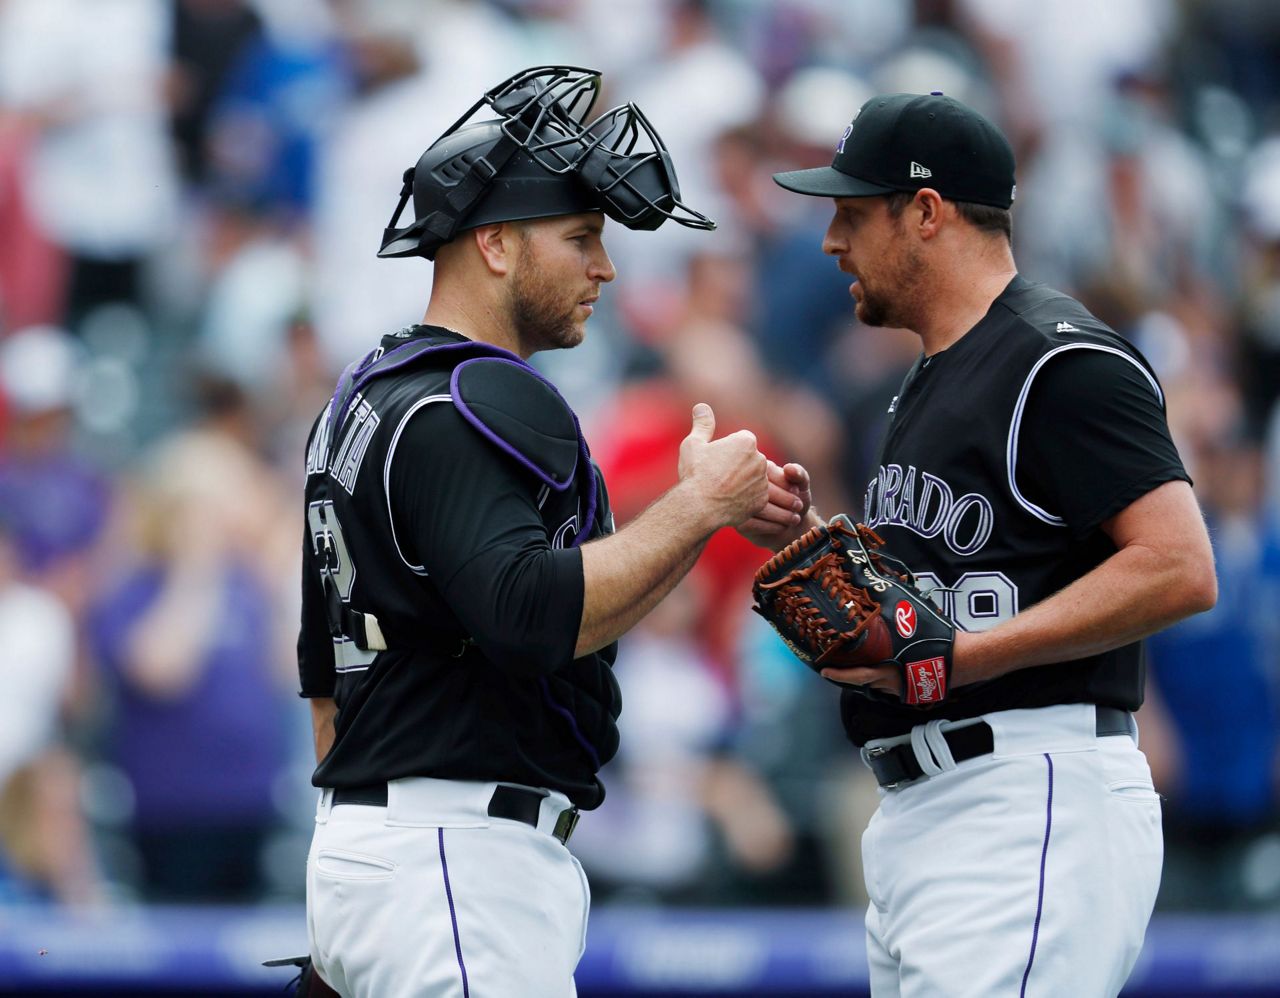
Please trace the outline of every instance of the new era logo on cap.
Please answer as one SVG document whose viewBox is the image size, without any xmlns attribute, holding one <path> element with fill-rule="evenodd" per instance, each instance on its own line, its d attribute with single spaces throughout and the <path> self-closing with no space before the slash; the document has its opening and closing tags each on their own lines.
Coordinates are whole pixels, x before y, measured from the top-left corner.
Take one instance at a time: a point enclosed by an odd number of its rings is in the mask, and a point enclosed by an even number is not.
<svg viewBox="0 0 1280 998">
<path fill-rule="evenodd" d="M 913 161 L 910 165 L 910 178 L 928 178 L 932 176 L 932 171 L 918 163 Z"/>
<path fill-rule="evenodd" d="M 1078 328 L 1065 321 L 1057 322 L 1056 332 L 1060 333 L 1069 332 L 1079 332 Z"/>
</svg>

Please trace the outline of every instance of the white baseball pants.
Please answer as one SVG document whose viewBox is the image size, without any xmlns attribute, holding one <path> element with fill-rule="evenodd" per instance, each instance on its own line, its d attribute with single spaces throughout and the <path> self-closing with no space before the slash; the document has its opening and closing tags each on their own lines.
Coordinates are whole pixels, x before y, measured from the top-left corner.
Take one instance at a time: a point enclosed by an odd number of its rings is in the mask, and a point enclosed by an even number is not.
<svg viewBox="0 0 1280 998">
<path fill-rule="evenodd" d="M 1092 705 L 1068 705 L 1040 709 L 997 712 L 983 717 L 993 728 L 994 753 L 955 764 L 935 733 L 965 722 L 935 722 L 917 728 L 916 757 L 933 776 L 881 793 L 880 805 L 861 840 L 869 903 L 866 922 L 873 997 L 1102 998 L 1119 994 L 1138 956 L 1158 890 L 1163 854 L 1160 803 L 1135 735 L 1096 737 Z M 900 743 L 902 737 L 869 744 Z"/>
<path fill-rule="evenodd" d="M 390 781 L 387 807 L 344 804 L 331 807 L 331 790 L 321 794 L 307 870 L 307 919 L 312 961 L 323 979 L 345 998 L 565 998 L 576 994 L 572 973 L 585 947 L 590 892 L 581 867 L 564 845 L 550 834 L 568 799 L 554 792 L 542 801 L 538 829 L 518 821 L 488 817 L 487 808 L 496 784 L 424 779 Z"/>
</svg>

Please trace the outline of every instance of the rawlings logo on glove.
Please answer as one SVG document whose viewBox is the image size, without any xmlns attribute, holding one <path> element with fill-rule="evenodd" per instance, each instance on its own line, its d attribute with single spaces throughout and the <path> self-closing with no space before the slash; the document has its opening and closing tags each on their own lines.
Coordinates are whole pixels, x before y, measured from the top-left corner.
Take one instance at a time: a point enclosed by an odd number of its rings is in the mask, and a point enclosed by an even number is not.
<svg viewBox="0 0 1280 998">
<path fill-rule="evenodd" d="M 766 619 L 798 657 L 816 671 L 828 668 L 896 666 L 903 678 L 902 702 L 924 708 L 944 701 L 948 692 L 955 629 L 920 589 L 912 572 L 900 561 L 880 550 L 884 542 L 874 531 L 839 514 L 827 524 L 812 529 L 764 564 L 757 572 L 753 586 L 754 610 Z"/>
</svg>

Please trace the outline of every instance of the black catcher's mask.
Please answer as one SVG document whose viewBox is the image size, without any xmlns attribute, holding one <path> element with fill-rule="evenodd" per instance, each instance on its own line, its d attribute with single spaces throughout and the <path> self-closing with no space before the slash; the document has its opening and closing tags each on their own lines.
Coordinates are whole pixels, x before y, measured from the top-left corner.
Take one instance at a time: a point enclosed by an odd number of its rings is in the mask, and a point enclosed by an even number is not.
<svg viewBox="0 0 1280 998">
<path fill-rule="evenodd" d="M 600 73 L 569 66 L 545 66 L 524 70 L 490 90 L 422 154 L 416 165 L 406 171 L 399 204 L 384 234 L 379 257 L 423 256 L 432 260 L 439 247 L 464 230 L 492 223 L 600 210 L 627 228 L 653 230 L 668 219 L 692 228 L 713 230 L 715 222 L 681 202 L 674 166 L 661 139 L 635 103 L 620 105 L 585 123 L 599 93 Z M 405 228 L 396 227 L 410 195 L 416 219 Z M 500 117 L 468 122 L 484 106 L 490 107 Z"/>
</svg>

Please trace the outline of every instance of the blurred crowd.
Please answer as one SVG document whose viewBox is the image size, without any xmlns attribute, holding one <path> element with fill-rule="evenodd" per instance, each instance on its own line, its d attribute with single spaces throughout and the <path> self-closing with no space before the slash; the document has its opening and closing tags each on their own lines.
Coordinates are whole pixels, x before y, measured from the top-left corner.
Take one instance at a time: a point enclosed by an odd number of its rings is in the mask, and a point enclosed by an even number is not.
<svg viewBox="0 0 1280 998">
<path fill-rule="evenodd" d="M 407 166 L 486 89 L 524 66 L 560 62 L 604 71 L 603 107 L 634 99 L 669 144 L 687 202 L 720 222 L 712 235 L 668 225 L 653 235 L 605 229 L 620 279 L 605 290 L 582 348 L 537 360 L 578 410 L 622 523 L 672 483 L 692 401 L 711 402 L 721 429 L 752 428 L 771 457 L 807 464 L 822 511 L 859 513 L 885 406 L 919 346 L 911 333 L 858 326 L 844 277 L 819 251 L 830 203 L 789 196 L 770 183 L 772 171 L 828 164 L 851 114 L 874 92 L 944 90 L 1001 122 L 1019 155 L 1014 247 L 1023 274 L 1071 292 L 1146 353 L 1164 381 L 1172 427 L 1212 529 L 1222 590 L 1217 608 L 1151 640 L 1143 736 L 1165 804 L 1168 853 L 1162 909 L 1280 909 L 1277 719 L 1280 654 L 1280 6 L 1265 0 L 229 0 L 0 0 L 0 903 L 299 900 L 312 811 L 310 730 L 295 667 L 304 439 L 339 370 L 380 336 L 421 318 L 432 280 L 426 261 L 374 258 Z M 858 836 L 875 803 L 874 786 L 837 726 L 836 690 L 801 667 L 747 608 L 750 576 L 765 554 L 728 531 L 716 537 L 691 577 L 622 644 L 623 750 L 606 772 L 607 802 L 582 821 L 574 841 L 599 897 L 642 904 L 858 904 Z"/>
</svg>

